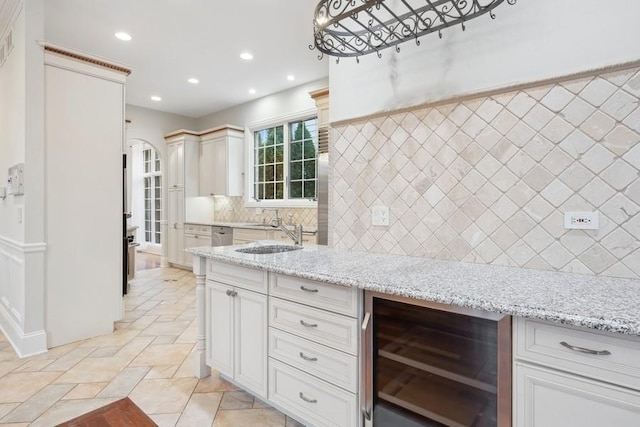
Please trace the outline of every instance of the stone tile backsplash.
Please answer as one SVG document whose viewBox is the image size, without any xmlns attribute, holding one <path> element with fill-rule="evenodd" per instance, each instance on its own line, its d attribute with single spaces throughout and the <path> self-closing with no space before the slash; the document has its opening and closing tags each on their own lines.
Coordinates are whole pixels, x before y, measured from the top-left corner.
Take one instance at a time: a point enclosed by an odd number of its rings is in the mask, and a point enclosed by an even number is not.
<svg viewBox="0 0 640 427">
<path fill-rule="evenodd" d="M 216 221 L 229 222 L 245 222 L 250 223 L 269 221 L 274 217 L 275 213 L 273 210 L 268 210 L 263 213 L 263 208 L 248 208 L 244 206 L 244 201 L 243 197 L 216 197 L 214 200 L 214 217 Z M 277 210 L 279 215 L 287 224 L 289 221 L 289 215 L 292 214 L 291 220 L 295 223 L 299 223 L 308 228 L 317 228 L 317 209 L 305 208 L 281 208 Z"/>
<path fill-rule="evenodd" d="M 333 128 L 331 155 L 333 185 L 331 223 L 333 246 L 341 248 L 599 275 L 640 278 L 640 70 L 631 69 L 427 108 L 344 124 Z M 565 230 L 563 221 L 564 211 L 598 211 L 600 230 Z M 392 224 L 388 227 L 371 226 L 371 206 L 389 205 Z"/>
</svg>

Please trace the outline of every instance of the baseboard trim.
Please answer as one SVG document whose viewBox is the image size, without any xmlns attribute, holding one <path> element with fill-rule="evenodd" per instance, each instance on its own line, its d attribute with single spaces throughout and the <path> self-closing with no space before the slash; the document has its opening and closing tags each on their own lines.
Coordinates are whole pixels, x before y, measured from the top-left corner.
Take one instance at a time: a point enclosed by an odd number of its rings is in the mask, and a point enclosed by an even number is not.
<svg viewBox="0 0 640 427">
<path fill-rule="evenodd" d="M 0 305 L 0 329 L 12 346 L 19 357 L 22 358 L 47 352 L 47 341 L 46 332 L 43 330 L 28 333 L 24 333 L 18 325 L 13 320 L 11 316 L 7 313 L 5 308 Z"/>
</svg>

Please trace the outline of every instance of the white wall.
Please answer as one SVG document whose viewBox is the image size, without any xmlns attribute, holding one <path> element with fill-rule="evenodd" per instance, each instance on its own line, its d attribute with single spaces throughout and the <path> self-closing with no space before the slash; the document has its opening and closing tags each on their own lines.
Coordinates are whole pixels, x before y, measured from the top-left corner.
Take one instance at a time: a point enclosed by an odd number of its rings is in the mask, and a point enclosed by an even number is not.
<svg viewBox="0 0 640 427">
<path fill-rule="evenodd" d="M 329 84 L 328 79 L 321 79 L 308 83 L 304 84 L 288 90 L 279 92 L 232 108 L 211 114 L 197 119 L 197 130 L 204 130 L 226 124 L 234 125 L 243 127 L 248 123 L 260 121 L 289 114 L 296 112 L 315 108 L 315 104 L 309 95 L 309 92 L 327 87 Z"/>
<path fill-rule="evenodd" d="M 612 0 L 605 2 L 597 0 L 538 0 L 534 1 L 518 0 L 514 7 L 504 3 L 494 10 L 497 16 L 495 20 L 486 15 L 468 22 L 466 33 L 458 27 L 443 31 L 443 40 L 436 33 L 422 37 L 420 47 L 411 42 L 402 43 L 399 55 L 391 49 L 382 50 L 382 60 L 374 54 L 362 57 L 358 65 L 354 59 L 342 58 L 339 64 L 330 60 L 331 122 L 339 121 L 472 93 L 540 80 L 639 59 L 640 27 L 637 22 L 640 15 L 640 1 Z"/>
</svg>

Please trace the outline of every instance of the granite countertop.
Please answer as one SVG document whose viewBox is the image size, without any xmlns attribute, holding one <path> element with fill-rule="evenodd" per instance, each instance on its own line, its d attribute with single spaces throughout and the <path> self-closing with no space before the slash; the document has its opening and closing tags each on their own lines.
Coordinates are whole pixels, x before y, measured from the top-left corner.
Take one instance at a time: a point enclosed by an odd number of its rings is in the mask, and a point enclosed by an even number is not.
<svg viewBox="0 0 640 427">
<path fill-rule="evenodd" d="M 275 230 L 275 228 L 271 227 L 258 223 L 227 222 L 216 221 L 212 222 L 195 222 L 187 221 L 186 224 L 198 225 L 213 226 L 218 226 L 236 228 L 250 229 L 265 230 Z M 303 226 L 303 234 L 316 234 L 318 229 L 309 227 Z"/>
<path fill-rule="evenodd" d="M 523 317 L 552 321 L 606 331 L 636 335 L 640 335 L 640 281 L 636 280 L 478 264 L 404 256 L 371 253 L 334 249 L 323 246 L 308 246 L 300 250 L 276 254 L 260 255 L 241 253 L 234 251 L 240 247 L 277 243 L 262 241 L 253 244 L 236 246 L 191 248 L 186 250 L 191 254 L 238 265 L 345 286 L 353 286 L 357 288 Z"/>
</svg>

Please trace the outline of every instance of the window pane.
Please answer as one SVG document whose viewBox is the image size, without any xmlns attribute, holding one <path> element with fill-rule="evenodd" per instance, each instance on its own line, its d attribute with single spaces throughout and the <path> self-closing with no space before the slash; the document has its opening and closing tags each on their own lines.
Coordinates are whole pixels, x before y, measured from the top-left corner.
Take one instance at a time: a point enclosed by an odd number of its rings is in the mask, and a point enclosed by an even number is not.
<svg viewBox="0 0 640 427">
<path fill-rule="evenodd" d="M 265 176 L 265 168 L 264 166 L 260 166 L 258 169 L 259 171 L 258 175 L 259 179 L 256 181 L 261 182 L 262 182 L 266 181 Z"/>
<path fill-rule="evenodd" d="M 304 198 L 308 198 L 312 199 L 316 198 L 316 182 L 314 181 L 305 181 L 304 186 Z"/>
<path fill-rule="evenodd" d="M 315 160 L 311 160 L 309 161 L 305 161 L 304 164 L 304 178 L 307 179 L 314 179 L 316 176 L 316 162 Z"/>
<path fill-rule="evenodd" d="M 316 147 L 312 141 L 307 139 L 304 143 L 304 158 L 307 159 L 315 159 L 316 157 Z"/>
<path fill-rule="evenodd" d="M 292 161 L 295 160 L 300 160 L 303 158 L 302 151 L 302 142 L 293 142 L 292 144 L 291 142 L 290 154 L 290 158 Z"/>
<path fill-rule="evenodd" d="M 284 183 L 276 183 L 276 199 L 283 199 L 284 197 L 284 190 L 283 185 L 284 187 Z"/>
<path fill-rule="evenodd" d="M 291 182 L 290 185 L 289 198 L 301 198 L 302 196 L 302 183 L 301 181 L 297 181 L 295 182 Z"/>
<path fill-rule="evenodd" d="M 145 240 L 146 242 L 150 242 L 151 240 L 151 232 L 145 232 Z"/>
<path fill-rule="evenodd" d="M 160 233 L 156 233 L 155 239 L 155 243 L 157 244 L 161 244 L 161 235 Z"/>
<path fill-rule="evenodd" d="M 275 194 L 274 193 L 274 184 L 270 183 L 271 184 L 265 184 L 265 199 L 274 199 Z"/>
<path fill-rule="evenodd" d="M 271 146 L 275 144 L 275 132 L 274 128 L 270 128 L 267 133 L 267 137 L 265 141 L 264 145 L 269 146 Z"/>
<path fill-rule="evenodd" d="M 265 195 L 264 184 L 260 184 L 259 186 L 258 184 L 258 199 L 264 199 L 265 197 Z"/>
<path fill-rule="evenodd" d="M 283 143 L 283 126 L 280 126 L 276 127 L 276 143 L 281 144 Z"/>
<path fill-rule="evenodd" d="M 302 179 L 302 162 L 292 162 L 290 168 L 290 180 L 297 180 Z"/>
<path fill-rule="evenodd" d="M 274 163 L 275 161 L 275 147 L 269 147 L 266 149 L 265 156 L 265 163 L 267 164 Z"/>
<path fill-rule="evenodd" d="M 275 177 L 276 181 L 283 181 L 284 177 L 283 173 L 284 169 L 284 165 L 282 164 L 277 164 L 276 167 L 276 173 Z"/>
<path fill-rule="evenodd" d="M 283 162 L 284 160 L 284 145 L 277 145 L 275 148 L 275 161 L 278 162 Z"/>
<path fill-rule="evenodd" d="M 270 129 L 262 129 L 264 130 L 256 131 L 254 135 L 256 148 L 257 147 L 265 145 L 269 135 Z"/>
<path fill-rule="evenodd" d="M 275 181 L 275 170 L 274 165 L 269 165 L 265 167 L 265 181 L 267 182 L 271 181 Z"/>
<path fill-rule="evenodd" d="M 261 148 L 257 150 L 257 158 L 256 163 L 259 164 L 264 164 L 265 162 L 265 149 L 263 148 Z"/>
</svg>

